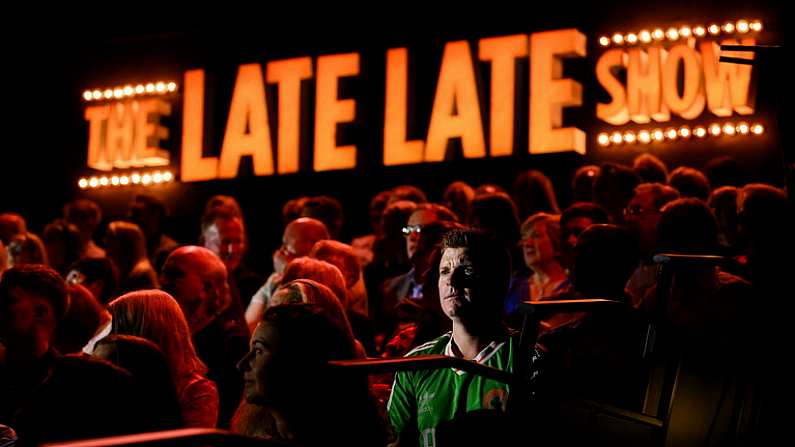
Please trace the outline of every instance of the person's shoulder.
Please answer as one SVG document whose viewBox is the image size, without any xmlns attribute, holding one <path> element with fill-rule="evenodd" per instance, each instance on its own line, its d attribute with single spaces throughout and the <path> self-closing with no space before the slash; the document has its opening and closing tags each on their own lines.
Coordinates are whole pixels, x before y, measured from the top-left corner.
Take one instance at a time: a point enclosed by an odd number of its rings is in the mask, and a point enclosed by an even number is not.
<svg viewBox="0 0 795 447">
<path fill-rule="evenodd" d="M 217 387 L 215 382 L 202 375 L 194 372 L 187 380 L 183 393 L 196 395 L 197 394 L 203 394 L 208 393 L 217 395 Z"/>
<path fill-rule="evenodd" d="M 176 240 L 166 234 L 162 234 L 156 251 L 170 251 L 176 248 L 180 244 Z"/>
<path fill-rule="evenodd" d="M 95 374 L 126 376 L 130 374 L 127 371 L 109 362 L 89 355 L 81 354 L 70 354 L 56 357 L 53 364 L 55 372 L 62 373 L 68 373 L 79 372 L 80 375 Z"/>
<path fill-rule="evenodd" d="M 717 278 L 719 287 L 744 287 L 751 288 L 751 283 L 744 279 L 740 277 L 719 269 Z"/>
<path fill-rule="evenodd" d="M 446 346 L 449 342 L 451 337 L 451 332 L 450 332 L 420 345 L 414 348 L 405 355 L 405 357 L 418 356 L 422 355 L 443 354 Z"/>
<path fill-rule="evenodd" d="M 42 385 L 41 391 L 46 389 L 47 394 L 56 394 L 71 395 L 75 393 L 85 396 L 92 394 L 90 390 L 112 390 L 128 389 L 133 381 L 132 375 L 126 370 L 107 361 L 82 354 L 72 354 L 58 357 L 54 361 L 51 373 Z"/>
<path fill-rule="evenodd" d="M 384 290 L 389 290 L 398 289 L 402 285 L 409 281 L 410 279 L 411 272 L 409 272 L 390 278 L 386 279 L 383 284 Z"/>
</svg>

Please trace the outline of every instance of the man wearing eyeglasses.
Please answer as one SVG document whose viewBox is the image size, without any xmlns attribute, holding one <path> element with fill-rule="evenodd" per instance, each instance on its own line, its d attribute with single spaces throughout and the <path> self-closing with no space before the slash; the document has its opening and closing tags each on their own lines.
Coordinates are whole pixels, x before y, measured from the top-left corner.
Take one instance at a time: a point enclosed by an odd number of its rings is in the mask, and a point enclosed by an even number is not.
<svg viewBox="0 0 795 447">
<path fill-rule="evenodd" d="M 657 247 L 657 225 L 661 217 L 660 209 L 666 204 L 680 197 L 678 191 L 669 186 L 657 183 L 645 183 L 635 187 L 635 194 L 624 211 L 625 221 L 629 229 L 635 233 L 638 241 L 641 257 L 641 262 L 628 282 L 626 288 L 626 292 L 630 297 L 634 306 L 639 306 L 646 293 L 656 282 L 656 265 L 650 261 Z"/>
<path fill-rule="evenodd" d="M 457 218 L 451 211 L 441 205 L 425 203 L 427 204 L 420 204 L 410 216 L 406 225 L 401 229 L 406 240 L 406 251 L 413 267 L 406 273 L 386 281 L 383 288 L 386 306 L 394 306 L 406 298 L 417 300 L 422 298 L 422 285 L 417 282 L 416 262 L 413 258 L 417 250 L 421 232 L 423 227 L 437 221 L 457 222 Z"/>
</svg>

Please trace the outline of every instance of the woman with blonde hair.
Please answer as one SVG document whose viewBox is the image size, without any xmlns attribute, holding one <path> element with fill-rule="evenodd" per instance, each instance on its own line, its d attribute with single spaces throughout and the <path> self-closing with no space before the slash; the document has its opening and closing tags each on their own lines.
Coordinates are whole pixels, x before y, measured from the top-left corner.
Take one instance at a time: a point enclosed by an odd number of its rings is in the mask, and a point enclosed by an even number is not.
<svg viewBox="0 0 795 447">
<path fill-rule="evenodd" d="M 196 354 L 186 320 L 176 300 L 168 293 L 158 290 L 141 290 L 126 294 L 111 302 L 108 308 L 112 316 L 112 325 L 111 334 L 131 335 L 144 338 L 153 342 L 161 349 L 166 358 L 179 399 L 183 420 L 186 427 L 215 427 L 217 422 L 219 399 L 217 389 L 214 383 L 205 377 L 207 368 Z"/>
<path fill-rule="evenodd" d="M 570 284 L 566 270 L 560 263 L 561 245 L 561 231 L 559 221 L 561 216 L 544 213 L 536 213 L 528 218 L 521 226 L 521 243 L 524 260 L 526 265 L 532 272 L 529 282 L 529 301 L 539 301 L 556 296 L 567 290 Z"/>
<path fill-rule="evenodd" d="M 146 240 L 144 233 L 136 224 L 124 221 L 114 221 L 109 224 L 105 237 L 105 242 L 107 255 L 119 269 L 120 277 L 120 289 L 121 293 L 137 290 L 158 288 L 157 275 L 150 262 L 147 255 Z"/>
</svg>

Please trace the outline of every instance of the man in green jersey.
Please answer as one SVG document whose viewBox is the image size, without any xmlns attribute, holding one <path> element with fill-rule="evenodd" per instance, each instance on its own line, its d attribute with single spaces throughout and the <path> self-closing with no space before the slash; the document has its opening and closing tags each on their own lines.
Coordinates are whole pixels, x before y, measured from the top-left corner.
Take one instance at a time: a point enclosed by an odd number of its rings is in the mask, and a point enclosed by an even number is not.
<svg viewBox="0 0 795 447">
<path fill-rule="evenodd" d="M 452 331 L 411 351 L 407 356 L 439 354 L 470 360 L 505 371 L 513 372 L 515 358 L 518 354 L 518 337 L 511 336 L 503 324 L 503 301 L 509 285 L 511 268 L 510 256 L 502 246 L 480 231 L 465 229 L 448 232 L 443 239 L 438 285 L 441 309 L 452 322 Z M 504 411 L 510 387 L 503 383 L 450 368 L 397 372 L 388 405 L 388 416 L 398 439 L 395 445 L 413 445 L 418 441 L 421 446 L 436 446 L 439 438 L 437 430 L 442 425 L 483 410 L 497 410 Z"/>
</svg>

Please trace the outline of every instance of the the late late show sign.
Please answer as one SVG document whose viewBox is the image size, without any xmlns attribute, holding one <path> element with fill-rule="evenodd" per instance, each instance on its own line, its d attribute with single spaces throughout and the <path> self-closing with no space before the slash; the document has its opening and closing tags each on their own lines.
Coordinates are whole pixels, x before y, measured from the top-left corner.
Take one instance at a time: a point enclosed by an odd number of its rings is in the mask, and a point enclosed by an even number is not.
<svg viewBox="0 0 795 447">
<path fill-rule="evenodd" d="M 563 108 L 582 106 L 582 83 L 562 76 L 563 59 L 586 57 L 586 36 L 574 28 L 534 33 L 484 38 L 472 45 L 466 40 L 445 43 L 425 139 L 407 139 L 409 48 L 387 49 L 383 120 L 383 165 L 388 166 L 444 161 L 448 140 L 460 139 L 463 156 L 472 159 L 510 155 L 514 149 L 515 77 L 517 60 L 529 57 L 529 154 L 575 151 L 584 155 L 586 147 L 586 133 L 578 127 L 563 127 Z M 205 70 L 196 69 L 185 72 L 182 89 L 183 95 L 180 177 L 183 182 L 236 178 L 242 157 L 251 157 L 255 176 L 293 173 L 298 171 L 301 114 L 313 113 L 314 146 L 312 165 L 315 172 L 356 168 L 356 144 L 337 146 L 337 127 L 356 120 L 356 98 L 339 99 L 338 87 L 340 79 L 360 76 L 360 56 L 357 52 L 316 57 L 304 57 L 238 66 L 219 157 L 204 156 Z M 598 57 L 595 69 L 597 80 L 609 95 L 611 101 L 596 105 L 596 118 L 613 126 L 669 121 L 674 115 L 690 121 L 707 112 L 719 117 L 754 114 L 751 90 L 751 66 L 718 63 L 720 48 L 717 40 L 691 38 L 676 42 L 652 41 L 647 44 L 606 49 Z M 169 165 L 169 153 L 158 146 L 168 135 L 168 130 L 160 124 L 160 117 L 171 114 L 171 105 L 160 97 L 88 106 L 84 115 L 89 124 L 88 166 L 100 170 L 135 167 Z M 478 62 L 490 64 L 490 102 L 486 110 L 481 110 L 475 72 Z M 315 100 L 314 110 L 301 110 L 301 82 L 313 79 Z M 278 96 L 276 126 L 269 121 L 265 84 L 276 85 Z M 754 44 L 754 39 L 723 39 L 720 43 Z M 490 124 L 488 142 L 484 136 L 484 114 Z M 276 135 L 275 158 L 270 134 Z"/>
</svg>

